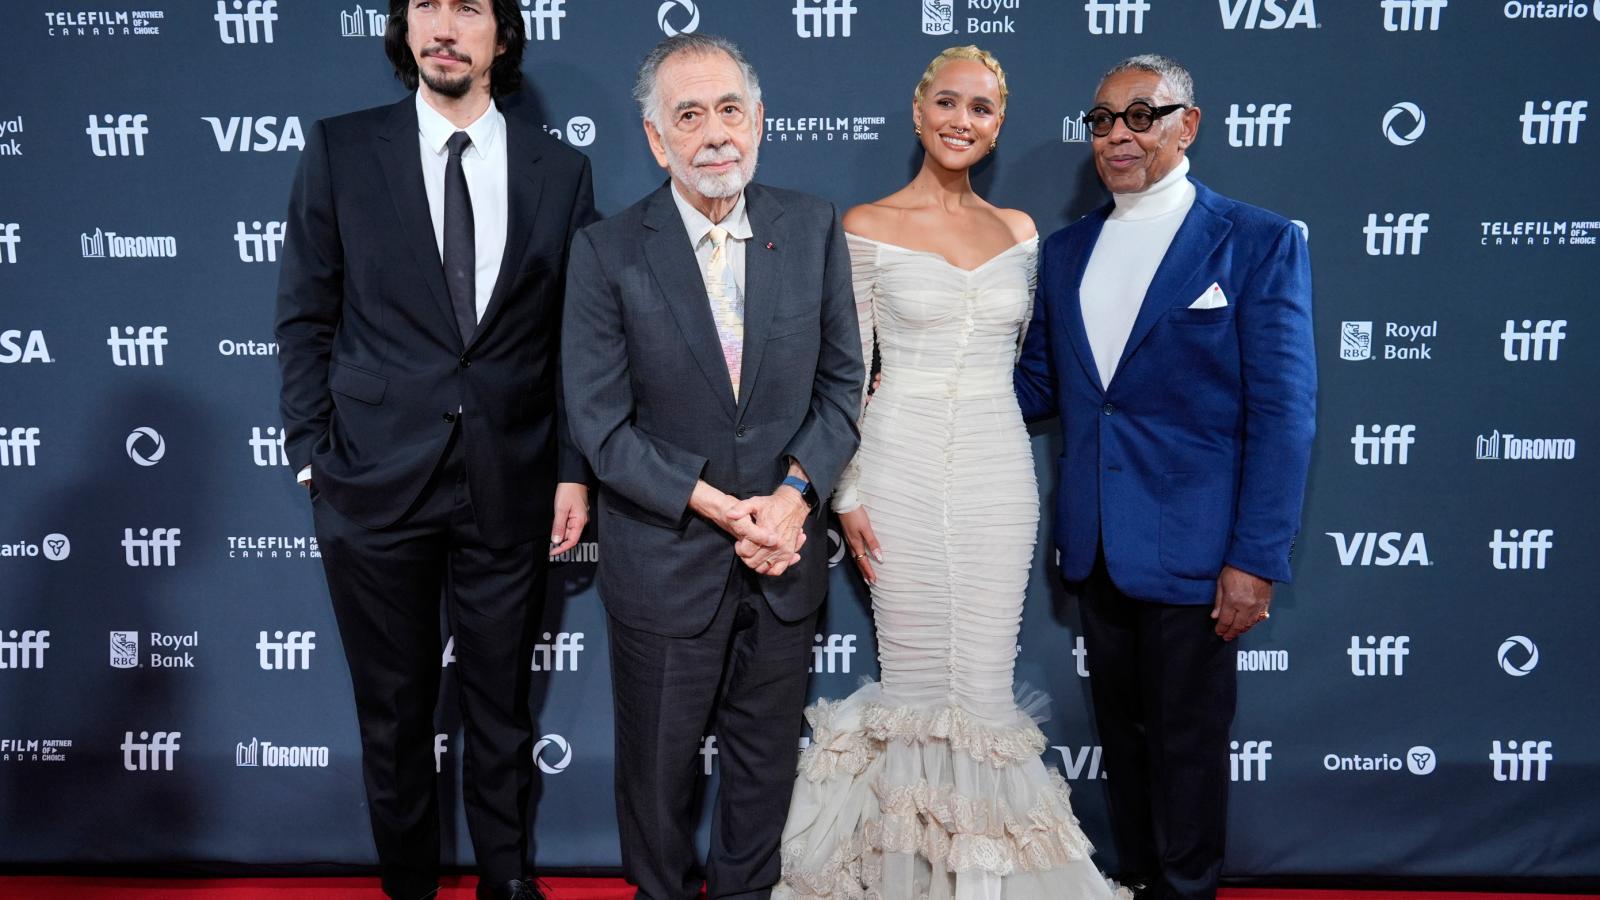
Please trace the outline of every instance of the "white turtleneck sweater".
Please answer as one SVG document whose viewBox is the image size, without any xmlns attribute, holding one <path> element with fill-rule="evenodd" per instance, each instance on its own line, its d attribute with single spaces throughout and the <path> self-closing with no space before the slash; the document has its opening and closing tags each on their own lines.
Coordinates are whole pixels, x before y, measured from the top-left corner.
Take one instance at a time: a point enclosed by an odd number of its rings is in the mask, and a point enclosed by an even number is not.
<svg viewBox="0 0 1600 900">
<path fill-rule="evenodd" d="M 1170 172 L 1146 191 L 1113 194 L 1114 206 L 1092 251 L 1080 287 L 1080 304 L 1086 331 L 1103 386 L 1108 388 L 1153 277 L 1195 199 L 1196 191 L 1186 177 L 1190 167 L 1187 156 Z"/>
</svg>

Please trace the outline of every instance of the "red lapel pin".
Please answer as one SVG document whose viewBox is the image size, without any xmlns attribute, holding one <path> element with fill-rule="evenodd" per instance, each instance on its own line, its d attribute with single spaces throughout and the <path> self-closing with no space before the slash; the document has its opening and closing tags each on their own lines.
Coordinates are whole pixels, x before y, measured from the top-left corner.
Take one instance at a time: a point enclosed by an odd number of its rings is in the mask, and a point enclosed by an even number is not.
<svg viewBox="0 0 1600 900">
<path fill-rule="evenodd" d="M 770 241 L 765 244 L 765 248 L 768 250 L 775 250 L 775 243 Z"/>
</svg>

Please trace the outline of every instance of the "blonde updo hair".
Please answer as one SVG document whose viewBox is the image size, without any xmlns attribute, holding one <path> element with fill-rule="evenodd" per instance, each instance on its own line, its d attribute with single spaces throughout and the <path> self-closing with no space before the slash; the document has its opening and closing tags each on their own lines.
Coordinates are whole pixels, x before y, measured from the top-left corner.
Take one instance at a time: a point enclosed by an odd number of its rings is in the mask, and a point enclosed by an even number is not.
<svg viewBox="0 0 1600 900">
<path fill-rule="evenodd" d="M 991 71 L 997 79 L 999 87 L 998 113 L 1004 115 L 1008 93 L 1004 70 L 996 58 L 988 52 L 974 45 L 966 45 L 947 48 L 935 57 L 926 68 L 914 91 L 914 105 L 920 107 L 925 91 L 940 70 L 950 62 L 961 60 L 977 62 Z"/>
</svg>

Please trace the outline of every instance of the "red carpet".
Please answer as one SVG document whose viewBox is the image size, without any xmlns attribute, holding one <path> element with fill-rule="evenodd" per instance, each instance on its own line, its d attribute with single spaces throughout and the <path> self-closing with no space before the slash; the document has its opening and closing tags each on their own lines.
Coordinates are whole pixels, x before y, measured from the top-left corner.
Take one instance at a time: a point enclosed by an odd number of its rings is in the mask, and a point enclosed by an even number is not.
<svg viewBox="0 0 1600 900">
<path fill-rule="evenodd" d="M 377 878 L 181 879 L 56 877 L 0 877 L 0 898 L 7 900 L 53 900 L 60 897 L 75 900 L 108 900 L 112 898 L 203 900 L 382 900 Z M 1598 895 L 1407 891 L 1282 890 L 1266 888 L 1223 889 L 1220 900 L 1463 900 L 1531 900 L 1597 896 Z M 632 892 L 621 880 L 592 878 L 553 878 L 543 880 L 549 900 L 631 900 Z M 472 900 L 475 878 L 447 878 L 439 900 Z"/>
</svg>

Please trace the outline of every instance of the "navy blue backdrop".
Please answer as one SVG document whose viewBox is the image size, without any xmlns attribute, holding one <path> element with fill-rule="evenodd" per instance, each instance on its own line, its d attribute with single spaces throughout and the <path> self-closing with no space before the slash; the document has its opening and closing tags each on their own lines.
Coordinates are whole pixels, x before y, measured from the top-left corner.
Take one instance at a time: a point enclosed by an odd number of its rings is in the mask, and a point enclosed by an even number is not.
<svg viewBox="0 0 1600 900">
<path fill-rule="evenodd" d="M 520 0 L 530 32 L 522 106 L 592 158 L 601 212 L 616 212 L 660 183 L 628 94 L 636 60 L 667 32 L 700 29 L 740 41 L 763 75 L 767 111 L 759 179 L 853 204 L 896 190 L 919 162 L 909 120 L 911 88 L 930 56 L 952 43 L 979 42 L 1004 62 L 1013 94 L 998 153 L 974 177 L 991 201 L 1028 210 L 1047 234 L 1103 202 L 1077 118 L 1104 68 L 1132 52 L 1165 51 L 1192 67 L 1204 116 L 1193 174 L 1219 191 L 1296 218 L 1308 232 L 1314 264 L 1322 408 L 1295 582 L 1243 644 L 1228 875 L 1579 876 L 1600 874 L 1600 726 L 1595 723 L 1593 466 L 1596 298 L 1600 207 L 1591 103 L 1600 101 L 1600 13 L 1590 3 L 1436 0 Z M 273 300 L 289 180 L 314 119 L 400 98 L 382 53 L 377 3 L 15 0 L 6 4 L 0 103 L 0 863 L 114 862 L 363 863 L 373 859 L 362 795 L 355 714 L 304 496 L 283 461 L 277 416 Z M 555 570 L 532 699 L 538 718 L 537 860 L 545 867 L 614 866 L 613 759 L 603 615 L 591 580 L 601 547 L 586 542 Z M 1074 609 L 1044 560 L 1045 535 L 1029 594 L 1018 677 L 1054 695 L 1047 759 L 1070 778 L 1078 811 L 1111 865 L 1100 769 Z M 843 696 L 876 670 L 865 592 L 849 566 L 837 566 L 814 660 L 813 696 Z M 447 791 L 458 785 L 458 716 L 443 702 L 435 748 Z M 447 821 L 447 859 L 471 860 L 458 807 Z M 1037 430 L 1036 459 L 1056 453 L 1051 427 Z"/>
</svg>

